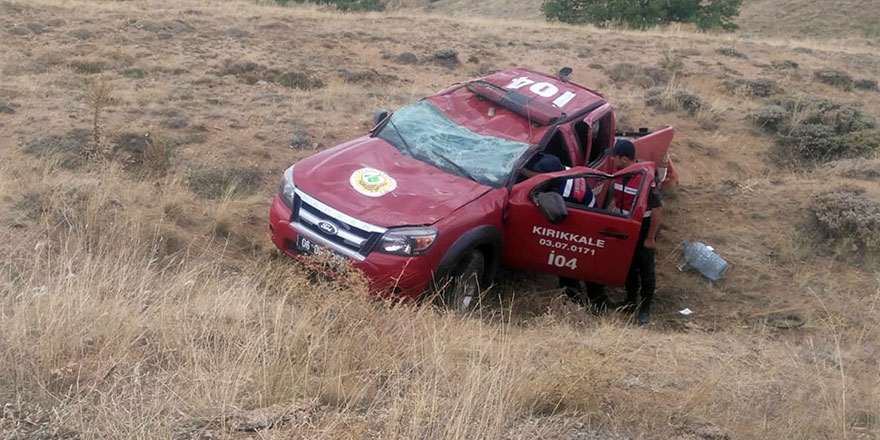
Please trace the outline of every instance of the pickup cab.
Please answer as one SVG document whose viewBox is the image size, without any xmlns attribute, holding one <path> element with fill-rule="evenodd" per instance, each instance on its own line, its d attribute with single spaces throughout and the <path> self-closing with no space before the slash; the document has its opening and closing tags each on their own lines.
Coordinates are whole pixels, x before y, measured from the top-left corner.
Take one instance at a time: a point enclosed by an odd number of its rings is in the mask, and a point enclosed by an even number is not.
<svg viewBox="0 0 880 440">
<path fill-rule="evenodd" d="M 452 86 L 391 113 L 378 111 L 370 133 L 298 161 L 285 172 L 270 211 L 270 230 L 273 243 L 284 253 L 308 264 L 315 254 L 330 254 L 365 273 L 375 293 L 414 300 L 431 291 L 451 307 L 467 312 L 480 302 L 481 287 L 490 285 L 500 265 L 614 286 L 623 286 L 634 251 L 650 185 L 675 183 L 675 171 L 666 156 L 674 133 L 671 127 L 625 134 L 636 144 L 637 163 L 617 172 L 606 152 L 615 142 L 615 119 L 612 107 L 600 93 L 568 80 L 566 75 L 553 76 L 525 69 L 513 69 Z M 571 200 L 558 200 L 553 214 L 541 194 L 550 193 L 575 178 L 588 184 L 599 203 L 591 207 Z M 632 206 L 620 211 L 603 208 L 613 196 L 613 182 L 637 174 L 643 174 Z M 523 170 L 537 154 L 553 154 L 568 169 L 527 177 Z"/>
</svg>

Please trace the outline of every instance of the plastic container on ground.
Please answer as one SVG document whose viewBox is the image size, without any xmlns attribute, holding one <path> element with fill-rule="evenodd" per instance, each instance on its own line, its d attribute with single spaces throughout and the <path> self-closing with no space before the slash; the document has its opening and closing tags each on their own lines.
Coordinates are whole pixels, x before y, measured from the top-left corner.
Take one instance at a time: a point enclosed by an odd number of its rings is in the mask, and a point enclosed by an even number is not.
<svg viewBox="0 0 880 440">
<path fill-rule="evenodd" d="M 708 246 L 700 242 L 682 242 L 685 262 L 688 266 L 692 267 L 711 280 L 716 281 L 722 277 L 728 268 L 728 263 Z"/>
</svg>

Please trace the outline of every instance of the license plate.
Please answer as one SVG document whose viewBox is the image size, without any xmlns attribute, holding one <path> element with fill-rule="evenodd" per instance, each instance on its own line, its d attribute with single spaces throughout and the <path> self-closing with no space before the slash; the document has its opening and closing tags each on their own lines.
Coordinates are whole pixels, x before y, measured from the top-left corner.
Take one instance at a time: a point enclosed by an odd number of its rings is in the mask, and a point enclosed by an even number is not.
<svg viewBox="0 0 880 440">
<path fill-rule="evenodd" d="M 296 242 L 296 248 L 300 253 L 320 257 L 327 256 L 334 265 L 338 266 L 342 266 L 346 264 L 348 260 L 345 256 L 339 254 L 321 245 L 315 243 L 303 235 L 298 235 Z"/>
<path fill-rule="evenodd" d="M 322 251 L 323 247 L 314 243 L 303 235 L 299 235 L 296 242 L 296 247 L 299 252 L 310 255 L 315 255 Z"/>
</svg>

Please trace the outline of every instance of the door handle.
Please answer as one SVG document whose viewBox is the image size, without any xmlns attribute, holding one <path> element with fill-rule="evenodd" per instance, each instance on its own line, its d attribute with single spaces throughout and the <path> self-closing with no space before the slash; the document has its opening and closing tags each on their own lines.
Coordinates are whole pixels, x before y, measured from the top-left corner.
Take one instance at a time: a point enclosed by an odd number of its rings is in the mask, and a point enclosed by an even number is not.
<svg viewBox="0 0 880 440">
<path fill-rule="evenodd" d="M 628 234 L 615 232 L 607 231 L 599 231 L 600 236 L 601 235 L 622 239 L 626 239 L 628 238 Z"/>
</svg>

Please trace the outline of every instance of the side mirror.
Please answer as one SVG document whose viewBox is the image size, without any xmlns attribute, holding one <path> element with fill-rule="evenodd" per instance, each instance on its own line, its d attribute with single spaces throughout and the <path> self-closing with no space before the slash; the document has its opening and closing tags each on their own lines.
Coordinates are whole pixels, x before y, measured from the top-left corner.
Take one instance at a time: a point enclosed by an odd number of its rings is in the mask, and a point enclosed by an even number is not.
<svg viewBox="0 0 880 440">
<path fill-rule="evenodd" d="M 560 224 L 566 219 L 568 214 L 565 202 L 562 196 L 555 192 L 541 192 L 534 196 L 533 200 L 540 209 L 546 218 L 553 224 Z"/>
<path fill-rule="evenodd" d="M 381 109 L 379 109 L 374 112 L 372 123 L 372 127 L 375 127 L 387 117 L 389 113 L 387 110 Z"/>
</svg>

